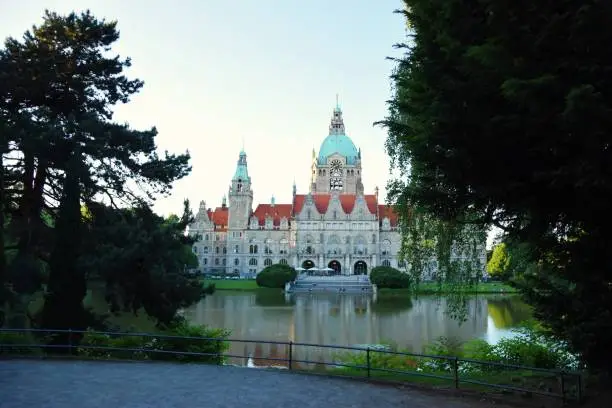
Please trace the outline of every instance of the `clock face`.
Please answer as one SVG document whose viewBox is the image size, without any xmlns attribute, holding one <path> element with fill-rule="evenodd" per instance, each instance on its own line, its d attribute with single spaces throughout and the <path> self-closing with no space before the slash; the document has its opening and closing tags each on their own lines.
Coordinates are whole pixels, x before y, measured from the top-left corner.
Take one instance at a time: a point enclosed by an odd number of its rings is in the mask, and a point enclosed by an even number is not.
<svg viewBox="0 0 612 408">
<path fill-rule="evenodd" d="M 333 177 L 340 177 L 342 174 L 342 164 L 340 160 L 336 159 L 332 160 L 330 164 L 331 170 L 330 172 Z"/>
<path fill-rule="evenodd" d="M 333 170 L 340 170 L 342 166 L 341 160 L 335 159 L 331 161 L 330 165 Z"/>
</svg>

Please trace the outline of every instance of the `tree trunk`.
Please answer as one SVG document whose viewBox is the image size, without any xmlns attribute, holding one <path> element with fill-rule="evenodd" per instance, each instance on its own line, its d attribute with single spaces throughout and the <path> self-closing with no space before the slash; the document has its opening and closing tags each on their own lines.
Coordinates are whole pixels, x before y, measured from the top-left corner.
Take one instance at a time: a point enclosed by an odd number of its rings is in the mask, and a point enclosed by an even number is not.
<svg viewBox="0 0 612 408">
<path fill-rule="evenodd" d="M 46 296 L 41 318 L 42 327 L 47 329 L 82 330 L 87 327 L 87 319 L 83 304 L 83 300 L 86 294 L 86 283 L 84 274 L 77 266 L 77 259 L 80 253 L 81 231 L 80 193 L 79 172 L 81 168 L 81 157 L 75 153 L 68 164 L 63 187 L 63 194 L 60 205 L 55 229 L 56 233 L 56 242 L 50 258 L 50 273 Z M 73 340 L 67 334 L 54 336 L 52 344 L 68 344 Z M 74 349 L 62 349 L 63 352 L 74 352 Z"/>
<path fill-rule="evenodd" d="M 4 171 L 3 157 L 5 144 L 5 140 L 2 140 L 2 151 L 0 151 L 0 327 L 4 326 L 5 317 L 5 313 L 7 302 L 7 293 L 8 291 L 6 275 L 5 241 L 4 240 L 5 232 L 4 228 L 5 220 L 4 216 L 6 208 L 5 209 L 6 201 L 4 179 Z M 1 138 L 5 138 L 4 133 Z"/>
</svg>

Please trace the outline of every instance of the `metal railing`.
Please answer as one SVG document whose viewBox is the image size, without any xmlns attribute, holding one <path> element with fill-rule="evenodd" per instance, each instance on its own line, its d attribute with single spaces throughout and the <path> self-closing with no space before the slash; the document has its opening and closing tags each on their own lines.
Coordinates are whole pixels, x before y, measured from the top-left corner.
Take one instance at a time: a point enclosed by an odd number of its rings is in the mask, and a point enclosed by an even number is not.
<svg viewBox="0 0 612 408">
<path fill-rule="evenodd" d="M 68 354 L 88 358 L 124 358 L 136 360 L 164 360 L 195 361 L 223 365 L 230 359 L 252 359 L 251 355 L 234 354 L 227 351 L 236 343 L 281 346 L 286 348 L 284 357 L 256 357 L 254 360 L 286 364 L 286 366 L 272 365 L 258 367 L 268 367 L 285 368 L 296 371 L 320 371 L 320 366 L 325 367 L 324 374 L 346 376 L 388 381 L 410 381 L 416 378 L 432 379 L 450 382 L 455 389 L 464 385 L 497 389 L 558 398 L 581 402 L 583 394 L 582 373 L 563 371 L 440 355 L 432 355 L 395 351 L 378 347 L 361 347 L 291 342 L 177 336 L 163 334 L 69 330 L 25 329 L 0 329 L 0 356 L 22 356 L 32 350 L 42 350 L 48 355 Z M 319 355 L 323 355 L 322 350 L 344 352 L 343 359 L 332 361 L 317 361 L 301 357 L 298 351 L 304 348 L 319 349 Z M 112 339 L 140 339 L 125 346 L 112 346 Z M 515 385 L 517 380 L 530 380 L 536 387 L 528 388 Z M 190 346 L 208 344 L 206 351 L 186 351 Z M 394 367 L 392 360 L 405 362 L 403 367 Z M 87 341 L 87 336 L 97 336 L 98 343 Z M 417 364 L 415 359 L 424 359 L 426 364 Z M 113 353 L 119 353 L 124 357 L 114 357 Z M 160 342 L 166 342 L 166 346 L 159 346 Z M 314 368 L 300 365 L 316 365 Z M 100 338 L 107 343 L 99 344 Z M 431 368 L 422 369 L 423 365 Z"/>
</svg>

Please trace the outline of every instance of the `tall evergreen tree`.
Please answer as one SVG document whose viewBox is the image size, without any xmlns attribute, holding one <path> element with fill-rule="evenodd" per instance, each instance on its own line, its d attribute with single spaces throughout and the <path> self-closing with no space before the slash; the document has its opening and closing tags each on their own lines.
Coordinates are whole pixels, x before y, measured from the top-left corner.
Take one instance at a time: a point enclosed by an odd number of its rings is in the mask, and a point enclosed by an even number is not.
<svg viewBox="0 0 612 408">
<path fill-rule="evenodd" d="M 189 306 L 200 300 L 207 293 L 211 293 L 213 287 L 204 287 L 199 279 L 191 274 L 190 269 L 197 267 L 197 259 L 193 253 L 192 245 L 197 238 L 185 234 L 186 227 L 193 222 L 193 216 L 189 206 L 189 201 L 185 201 L 182 217 L 172 216 L 165 219 L 155 214 L 145 206 L 119 210 L 100 205 L 91 205 L 88 209 L 90 214 L 84 236 L 84 251 L 79 261 L 85 270 L 106 285 L 106 298 L 113 312 L 129 311 L 135 313 L 142 309 L 161 325 L 172 324 L 178 310 Z"/>
<path fill-rule="evenodd" d="M 23 274 L 25 269 L 35 267 L 38 259 L 48 260 L 51 270 L 43 321 L 49 328 L 84 327 L 78 311 L 69 322 L 61 312 L 83 295 L 82 279 L 77 280 L 73 286 L 63 287 L 78 274 L 84 273 L 76 267 L 78 249 L 67 243 L 82 227 L 82 221 L 75 213 L 81 202 L 88 203 L 105 200 L 113 205 L 150 205 L 156 193 L 167 193 L 173 182 L 189 173 L 189 154 L 158 156 L 155 143 L 156 130 L 139 131 L 112 122 L 112 106 L 118 103 L 126 103 L 143 85 L 142 81 L 129 79 L 122 73 L 130 64 L 130 60 L 110 55 L 112 45 L 120 37 L 115 23 L 96 19 L 89 11 L 63 16 L 46 11 L 42 24 L 25 33 L 22 42 L 9 37 L 0 53 L 1 77 L 6 80 L 0 107 L 11 120 L 16 131 L 12 133 L 13 156 L 20 159 L 11 167 L 19 176 L 12 186 L 19 191 L 18 202 L 12 215 L 12 228 L 18 236 L 17 255 L 11 266 L 15 274 Z M 45 228 L 44 213 L 57 218 L 53 241 L 42 239 Z M 134 184 L 139 190 L 129 189 Z"/>
<path fill-rule="evenodd" d="M 474 222 L 497 225 L 511 239 L 529 246 L 524 252 L 531 256 L 531 266 L 517 282 L 538 317 L 557 335 L 567 340 L 592 368 L 609 370 L 612 365 L 606 348 L 612 337 L 612 261 L 606 253 L 612 245 L 612 216 L 609 209 L 612 205 L 612 60 L 607 45 L 612 39 L 612 2 L 597 0 L 550 0 L 534 2 L 435 0 L 405 0 L 410 33 L 406 55 L 400 60 L 393 78 L 396 88 L 385 124 L 389 131 L 387 149 L 397 168 L 406 175 L 390 185 L 392 200 L 401 205 L 409 204 L 443 219 L 454 219 L 468 212 L 479 217 Z"/>
</svg>

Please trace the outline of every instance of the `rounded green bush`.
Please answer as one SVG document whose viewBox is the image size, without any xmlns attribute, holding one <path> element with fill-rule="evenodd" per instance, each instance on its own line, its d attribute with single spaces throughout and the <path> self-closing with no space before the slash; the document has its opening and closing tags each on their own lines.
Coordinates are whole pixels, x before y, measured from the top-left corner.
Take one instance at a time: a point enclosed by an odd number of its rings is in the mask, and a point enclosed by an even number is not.
<svg viewBox="0 0 612 408">
<path fill-rule="evenodd" d="M 275 264 L 265 268 L 257 275 L 256 280 L 257 285 L 261 287 L 272 288 L 284 288 L 286 283 L 295 280 L 297 273 L 294 268 L 287 265 Z"/>
<path fill-rule="evenodd" d="M 378 266 L 373 268 L 370 274 L 370 281 L 379 288 L 392 288 L 396 289 L 401 288 L 410 288 L 410 276 L 392 267 Z"/>
</svg>

